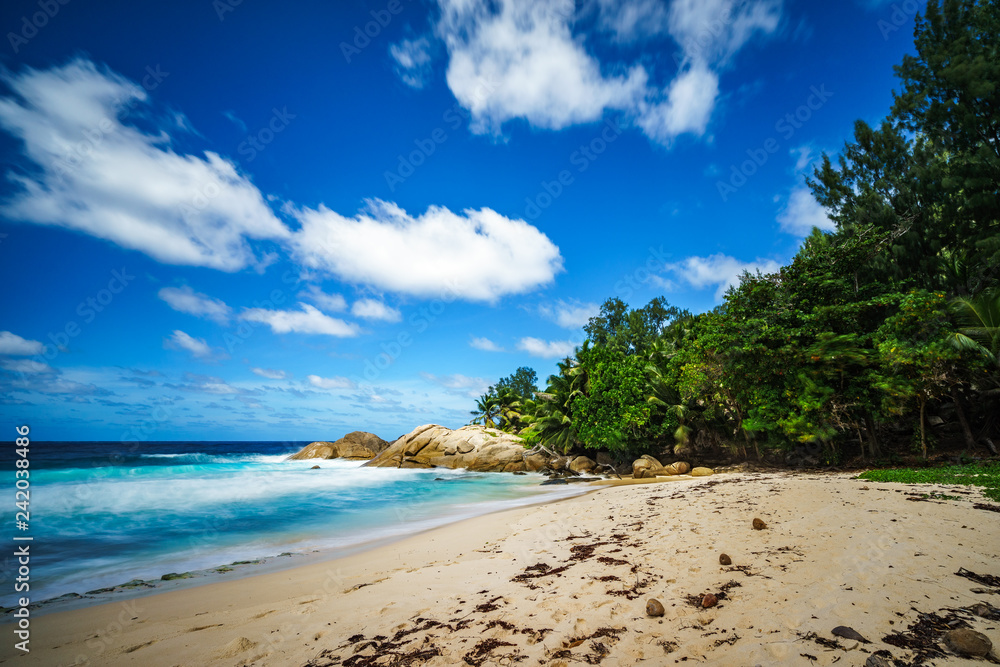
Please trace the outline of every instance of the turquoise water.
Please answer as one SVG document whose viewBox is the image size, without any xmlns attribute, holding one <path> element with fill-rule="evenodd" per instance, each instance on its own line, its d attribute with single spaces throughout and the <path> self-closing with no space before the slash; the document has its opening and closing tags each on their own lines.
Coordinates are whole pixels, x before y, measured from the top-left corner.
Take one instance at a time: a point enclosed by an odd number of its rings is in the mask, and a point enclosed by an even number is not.
<svg viewBox="0 0 1000 667">
<path fill-rule="evenodd" d="M 121 443 L 34 443 L 32 447 L 30 529 L 26 533 L 10 529 L 10 534 L 31 535 L 31 600 L 36 601 L 118 585 L 133 579 L 159 579 L 162 574 L 217 567 L 235 561 L 270 557 L 285 552 L 306 554 L 319 550 L 332 555 L 368 542 L 404 536 L 445 523 L 502 509 L 580 493 L 583 489 L 539 487 L 542 477 L 446 470 L 408 470 L 361 467 L 360 461 L 286 461 L 304 443 L 146 443 L 123 450 Z M 8 558 L 0 574 L 1 606 L 13 606 L 16 563 Z M 14 526 L 13 509 L 4 524 Z"/>
</svg>

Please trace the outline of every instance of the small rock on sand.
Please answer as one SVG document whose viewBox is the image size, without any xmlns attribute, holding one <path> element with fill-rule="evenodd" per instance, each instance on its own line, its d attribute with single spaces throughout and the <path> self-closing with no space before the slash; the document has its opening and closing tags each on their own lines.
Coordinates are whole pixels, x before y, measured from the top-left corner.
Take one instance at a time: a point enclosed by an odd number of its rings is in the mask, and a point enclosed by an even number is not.
<svg viewBox="0 0 1000 667">
<path fill-rule="evenodd" d="M 961 628 L 948 631 L 944 636 L 945 643 L 951 650 L 960 655 L 974 657 L 984 657 L 988 655 L 992 648 L 992 644 L 989 638 L 981 633 L 965 628 Z"/>
<path fill-rule="evenodd" d="M 701 604 L 702 608 L 708 608 L 713 607 L 718 604 L 718 599 L 713 593 L 708 593 L 703 596 Z"/>
<path fill-rule="evenodd" d="M 696 477 L 703 476 L 709 476 L 714 474 L 714 471 L 712 469 L 704 467 L 696 467 L 691 470 L 689 474 Z"/>
<path fill-rule="evenodd" d="M 865 663 L 865 667 L 894 667 L 895 664 L 889 652 L 884 650 L 881 650 L 876 653 L 869 656 Z"/>
<path fill-rule="evenodd" d="M 319 465 L 315 465 L 310 468 L 312 470 L 316 469 L 320 469 L 321 467 Z"/>
<path fill-rule="evenodd" d="M 731 557 L 724 553 L 719 555 L 719 560 L 720 564 L 724 566 L 728 566 L 732 564 Z"/>
<path fill-rule="evenodd" d="M 767 525 L 764 521 L 759 518 L 754 518 L 752 522 L 753 529 L 757 530 L 761 530 L 766 529 Z"/>
<path fill-rule="evenodd" d="M 836 636 L 864 643 L 871 643 L 859 633 L 852 628 L 845 626 L 836 626 L 830 633 Z"/>
<path fill-rule="evenodd" d="M 653 617 L 659 617 L 664 616 L 665 610 L 661 602 L 656 599 L 650 598 L 646 604 L 646 615 Z"/>
</svg>

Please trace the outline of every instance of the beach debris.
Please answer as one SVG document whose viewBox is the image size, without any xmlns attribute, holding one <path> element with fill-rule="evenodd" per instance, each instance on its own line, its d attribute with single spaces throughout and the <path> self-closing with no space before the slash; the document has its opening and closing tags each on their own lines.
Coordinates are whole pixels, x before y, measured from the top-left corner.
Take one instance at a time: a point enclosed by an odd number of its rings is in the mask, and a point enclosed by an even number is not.
<svg viewBox="0 0 1000 667">
<path fill-rule="evenodd" d="M 989 638 L 983 634 L 967 628 L 958 628 L 945 633 L 944 640 L 949 649 L 960 655 L 968 657 L 986 657 L 992 649 L 992 644 Z"/>
<path fill-rule="evenodd" d="M 662 617 L 665 613 L 665 609 L 661 602 L 654 598 L 650 598 L 646 604 L 646 615 L 653 617 Z"/>
<path fill-rule="evenodd" d="M 701 608 L 710 608 L 715 606 L 718 604 L 718 600 L 717 596 L 711 593 L 706 593 L 703 597 L 701 601 Z"/>
<path fill-rule="evenodd" d="M 728 566 L 732 564 L 732 561 L 729 555 L 722 553 L 719 557 L 720 564 L 724 566 Z"/>
<path fill-rule="evenodd" d="M 996 512 L 1000 512 L 1000 505 L 996 505 L 987 503 L 974 503 L 973 506 L 974 509 L 984 510 Z"/>
<path fill-rule="evenodd" d="M 764 521 L 759 518 L 754 518 L 752 522 L 752 526 L 754 530 L 761 530 L 766 529 L 767 525 Z"/>
<path fill-rule="evenodd" d="M 1000 577 L 992 575 L 981 575 L 961 567 L 955 574 L 962 577 L 969 579 L 977 583 L 995 588 L 1000 587 Z"/>
<path fill-rule="evenodd" d="M 515 644 L 493 638 L 489 638 L 481 641 L 467 653 L 463 657 L 464 662 L 474 667 L 478 667 L 490 659 L 490 655 L 495 649 L 508 646 L 516 646 Z"/>
<path fill-rule="evenodd" d="M 868 657 L 865 663 L 865 667 L 895 667 L 895 664 L 892 658 L 892 654 L 888 651 L 883 649 L 876 652 Z"/>
<path fill-rule="evenodd" d="M 864 643 L 872 643 L 852 628 L 847 626 L 836 626 L 830 633 L 836 636 Z"/>
<path fill-rule="evenodd" d="M 906 632 L 894 632 L 881 638 L 884 643 L 901 648 L 914 651 L 915 655 L 911 665 L 923 665 L 927 659 L 946 657 L 939 644 L 945 633 L 958 627 L 968 626 L 966 622 L 950 611 L 943 616 L 933 613 L 923 613 L 918 611 L 918 620 L 908 626 Z"/>
<path fill-rule="evenodd" d="M 967 608 L 969 612 L 977 616 L 991 620 L 1000 620 L 1000 609 L 995 608 L 988 604 L 979 602 Z"/>
</svg>

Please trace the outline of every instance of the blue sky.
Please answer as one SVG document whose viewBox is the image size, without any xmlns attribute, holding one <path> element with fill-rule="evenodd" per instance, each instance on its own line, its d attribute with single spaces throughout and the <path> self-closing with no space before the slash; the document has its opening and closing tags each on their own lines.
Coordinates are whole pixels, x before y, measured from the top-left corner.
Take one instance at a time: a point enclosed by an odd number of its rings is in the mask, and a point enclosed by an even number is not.
<svg viewBox="0 0 1000 667">
<path fill-rule="evenodd" d="M 36 439 L 177 440 L 333 440 L 349 430 L 372 430 L 388 440 L 422 423 L 464 424 L 476 394 L 523 364 L 545 378 L 583 336 L 581 325 L 612 295 L 638 307 L 659 295 L 696 313 L 712 308 L 743 269 L 772 270 L 788 260 L 813 226 L 831 226 L 802 181 L 822 152 L 837 153 L 858 118 L 877 123 L 891 105 L 892 68 L 911 48 L 915 3 L 770 0 L 396 0 L 266 3 L 227 0 L 163 3 L 10 0 L 0 10 L 4 39 L 0 47 L 0 267 L 4 289 L 0 328 L 0 410 L 9 425 L 29 423 Z"/>
</svg>

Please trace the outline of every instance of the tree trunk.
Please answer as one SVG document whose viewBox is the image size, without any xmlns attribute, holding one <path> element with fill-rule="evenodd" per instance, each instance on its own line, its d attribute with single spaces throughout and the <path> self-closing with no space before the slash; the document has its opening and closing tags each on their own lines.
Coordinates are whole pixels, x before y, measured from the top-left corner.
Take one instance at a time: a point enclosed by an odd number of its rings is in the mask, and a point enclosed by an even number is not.
<svg viewBox="0 0 1000 667">
<path fill-rule="evenodd" d="M 952 385 L 951 390 L 951 396 L 955 405 L 958 418 L 962 427 L 965 444 L 968 449 L 973 449 L 975 446 L 975 441 L 965 414 L 956 385 Z"/>
<path fill-rule="evenodd" d="M 919 396 L 920 412 L 920 426 L 921 442 L 923 459 L 926 461 L 928 457 L 927 452 L 926 434 L 925 425 L 925 414 L 926 400 L 922 392 Z"/>
<path fill-rule="evenodd" d="M 869 449 L 874 459 L 881 455 L 880 445 L 878 441 L 875 422 L 871 414 L 867 409 L 864 413 L 867 437 L 869 444 Z"/>
</svg>

